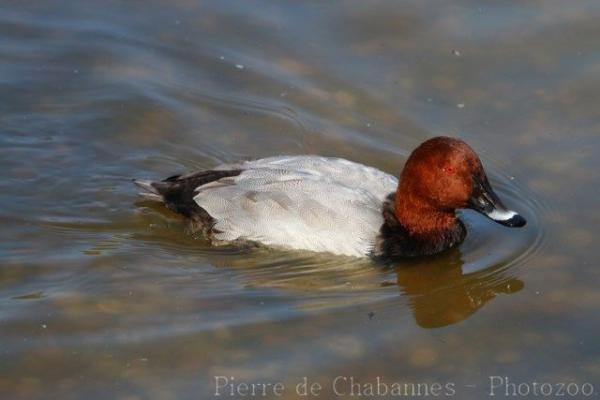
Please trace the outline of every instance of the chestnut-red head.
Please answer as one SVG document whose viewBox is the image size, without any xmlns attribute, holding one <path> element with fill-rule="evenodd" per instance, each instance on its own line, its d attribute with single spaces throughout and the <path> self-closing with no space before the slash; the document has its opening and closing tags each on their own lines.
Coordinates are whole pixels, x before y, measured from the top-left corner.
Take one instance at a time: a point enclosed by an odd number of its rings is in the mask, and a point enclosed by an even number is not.
<svg viewBox="0 0 600 400">
<path fill-rule="evenodd" d="M 513 227 L 525 226 L 525 219 L 516 213 L 506 209 L 492 189 L 490 185 L 478 156 L 466 143 L 459 139 L 447 137 L 437 137 L 426 141 L 414 150 L 407 161 L 401 175 L 396 195 L 395 209 L 398 220 L 412 233 L 426 233 L 431 231 L 448 229 L 456 223 L 455 209 L 471 208 L 502 224 Z"/>
</svg>

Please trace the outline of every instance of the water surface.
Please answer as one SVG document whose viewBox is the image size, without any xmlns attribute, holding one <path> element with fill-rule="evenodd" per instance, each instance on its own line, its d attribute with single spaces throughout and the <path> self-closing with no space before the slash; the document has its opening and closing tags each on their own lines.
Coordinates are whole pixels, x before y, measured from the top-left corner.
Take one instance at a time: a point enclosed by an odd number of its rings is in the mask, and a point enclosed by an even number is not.
<svg viewBox="0 0 600 400">
<path fill-rule="evenodd" d="M 599 335 L 600 275 L 594 246 L 599 229 L 600 63 L 600 8 L 596 2 L 504 2 L 500 3 L 409 1 L 288 2 L 284 1 L 115 1 L 87 3 L 61 0 L 0 5 L 0 225 L 0 397 L 14 399 L 206 399 L 215 395 L 215 376 L 235 377 L 236 381 L 285 383 L 285 398 L 298 398 L 293 387 L 305 377 L 324 386 L 320 398 L 332 398 L 331 382 L 340 375 L 361 381 L 454 383 L 459 399 L 480 399 L 486 395 L 489 375 L 507 376 L 516 381 L 593 383 L 600 393 Z M 397 175 L 411 150 L 421 142 L 442 133 L 467 140 L 480 155 L 500 196 L 530 221 L 525 229 L 510 230 L 469 211 L 462 213 L 470 234 L 460 248 L 429 259 L 380 266 L 368 260 L 263 248 L 213 248 L 190 233 L 180 217 L 138 198 L 130 178 L 158 178 L 219 163 L 279 154 L 317 154 L 349 158 Z"/>
</svg>

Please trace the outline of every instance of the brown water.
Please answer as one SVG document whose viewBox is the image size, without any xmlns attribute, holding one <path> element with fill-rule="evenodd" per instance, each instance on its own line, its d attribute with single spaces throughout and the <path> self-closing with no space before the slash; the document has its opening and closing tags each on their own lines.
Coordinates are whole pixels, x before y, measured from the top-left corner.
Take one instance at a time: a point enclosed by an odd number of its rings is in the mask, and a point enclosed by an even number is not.
<svg viewBox="0 0 600 400">
<path fill-rule="evenodd" d="M 506 2 L 362 1 L 332 2 L 145 0 L 92 2 L 61 1 L 5 2 L 0 6 L 0 263 L 0 399 L 209 399 L 216 393 L 216 376 L 234 377 L 235 382 L 282 382 L 285 399 L 301 398 L 294 387 L 305 378 L 323 385 L 319 398 L 335 398 L 332 383 L 337 375 L 360 382 L 452 383 L 457 399 L 481 399 L 489 395 L 490 375 L 500 375 L 514 382 L 589 383 L 600 393 L 600 293 L 596 235 L 600 232 L 599 190 L 600 102 L 600 8 L 597 2 Z M 461 248 L 434 258 L 385 267 L 365 260 L 280 250 L 215 248 L 186 232 L 186 224 L 170 212 L 139 200 L 129 178 L 155 178 L 229 161 L 279 154 L 317 154 L 344 157 L 398 174 L 411 148 L 438 133 L 462 137 L 478 151 L 500 196 L 530 221 L 526 228 L 512 231 L 469 211 L 462 214 L 471 232 Z M 349 385 L 335 387 L 352 399 Z"/>
</svg>

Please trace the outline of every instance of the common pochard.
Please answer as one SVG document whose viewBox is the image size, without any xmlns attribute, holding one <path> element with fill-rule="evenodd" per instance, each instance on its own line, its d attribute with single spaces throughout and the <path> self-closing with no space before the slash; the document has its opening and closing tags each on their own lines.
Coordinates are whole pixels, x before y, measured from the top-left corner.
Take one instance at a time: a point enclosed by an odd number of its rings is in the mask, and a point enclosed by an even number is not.
<svg viewBox="0 0 600 400">
<path fill-rule="evenodd" d="M 136 184 L 144 189 L 143 196 L 162 202 L 170 209 L 190 219 L 194 227 L 216 244 L 238 241 L 248 241 L 273 246 L 352 256 L 391 257 L 408 257 L 432 255 L 458 245 L 467 236 L 465 227 L 456 214 L 457 209 L 471 208 L 508 227 L 523 227 L 527 221 L 518 214 L 506 208 L 492 189 L 478 156 L 466 143 L 456 138 L 437 137 L 426 141 L 415 149 L 407 160 L 399 179 L 380 170 L 344 159 L 315 156 L 280 156 L 217 166 L 210 170 L 172 176 L 157 182 L 137 180 Z"/>
</svg>

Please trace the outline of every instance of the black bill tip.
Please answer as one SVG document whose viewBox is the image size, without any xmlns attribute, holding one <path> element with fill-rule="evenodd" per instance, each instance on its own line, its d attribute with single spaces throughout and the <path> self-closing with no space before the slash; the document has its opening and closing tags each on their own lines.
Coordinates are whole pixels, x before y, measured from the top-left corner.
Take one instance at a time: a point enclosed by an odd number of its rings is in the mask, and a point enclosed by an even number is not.
<svg viewBox="0 0 600 400">
<path fill-rule="evenodd" d="M 521 227 L 525 226 L 527 222 L 525 218 L 518 214 L 515 214 L 510 218 L 506 220 L 500 221 L 502 220 L 495 220 L 498 222 L 506 226 L 511 227 Z"/>
<path fill-rule="evenodd" d="M 473 184 L 473 192 L 468 202 L 468 207 L 485 215 L 496 222 L 505 226 L 518 228 L 526 225 L 526 220 L 516 212 L 506 208 L 492 189 L 487 179 L 484 175 L 475 178 Z"/>
</svg>

